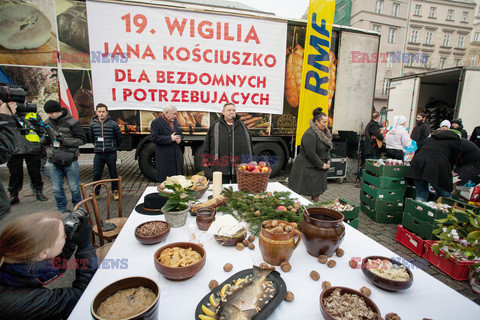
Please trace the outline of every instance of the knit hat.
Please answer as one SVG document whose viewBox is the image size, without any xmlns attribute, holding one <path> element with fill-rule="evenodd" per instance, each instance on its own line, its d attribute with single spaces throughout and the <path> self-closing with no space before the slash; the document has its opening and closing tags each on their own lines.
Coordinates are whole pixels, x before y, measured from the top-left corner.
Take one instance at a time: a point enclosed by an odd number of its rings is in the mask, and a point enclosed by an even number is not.
<svg viewBox="0 0 480 320">
<path fill-rule="evenodd" d="M 50 100 L 44 104 L 44 109 L 45 113 L 50 113 L 59 112 L 63 111 L 63 109 L 58 101 Z"/>
<path fill-rule="evenodd" d="M 450 121 L 446 120 L 443 120 L 440 124 L 440 128 L 444 126 L 447 126 L 449 129 L 451 126 L 451 125 Z"/>
<path fill-rule="evenodd" d="M 457 124 L 460 126 L 462 125 L 462 119 L 460 118 L 458 119 L 456 119 L 452 120 L 452 124 L 456 123 Z"/>
</svg>

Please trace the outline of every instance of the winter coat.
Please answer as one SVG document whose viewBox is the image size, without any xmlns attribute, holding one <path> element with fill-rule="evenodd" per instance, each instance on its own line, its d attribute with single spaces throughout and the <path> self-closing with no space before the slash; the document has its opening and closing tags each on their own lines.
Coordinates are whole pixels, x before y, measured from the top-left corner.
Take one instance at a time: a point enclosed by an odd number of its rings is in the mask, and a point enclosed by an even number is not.
<svg viewBox="0 0 480 320">
<path fill-rule="evenodd" d="M 480 126 L 477 126 L 473 131 L 471 137 L 470 136 L 470 141 L 474 142 L 480 149 Z"/>
<path fill-rule="evenodd" d="M 460 137 L 452 131 L 448 130 L 436 130 L 424 142 L 416 152 L 406 173 L 405 177 L 412 183 L 411 179 L 418 179 L 425 180 L 449 192 L 453 190 L 452 172 L 453 168 L 459 157 L 461 149 Z"/>
<path fill-rule="evenodd" d="M 60 133 L 63 138 L 63 142 L 61 142 L 59 147 L 54 147 L 48 135 L 41 139 L 42 144 L 46 144 L 50 146 L 47 149 L 47 155 L 48 161 L 53 163 L 52 157 L 57 150 L 60 150 L 66 152 L 74 153 L 74 161 L 78 160 L 79 151 L 79 147 L 86 143 L 87 139 L 80 122 L 73 118 L 66 108 L 63 108 L 62 115 L 58 118 L 53 120 L 48 118 L 46 122 L 56 133 Z"/>
<path fill-rule="evenodd" d="M 222 172 L 225 181 L 227 181 L 232 169 L 231 165 L 232 147 L 232 128 L 234 132 L 234 142 L 233 151 L 235 164 L 252 162 L 253 149 L 253 145 L 251 137 L 247 127 L 240 119 L 238 114 L 233 120 L 233 127 L 227 124 L 222 114 L 221 117 L 214 121 L 211 125 L 205 137 L 202 152 L 202 164 L 206 177 L 211 180 L 214 171 L 218 171 Z"/>
<path fill-rule="evenodd" d="M 89 126 L 89 137 L 90 141 L 94 144 L 94 153 L 115 153 L 118 147 L 121 143 L 123 139 L 123 135 L 119 126 L 116 122 L 111 119 L 108 114 L 107 117 L 103 123 L 98 119 L 98 116 L 94 116 Z M 99 141 L 98 137 L 99 138 L 103 138 L 103 141 Z"/>
<path fill-rule="evenodd" d="M 386 134 L 385 138 L 386 148 L 388 149 L 392 149 L 404 151 L 405 148 L 411 145 L 412 141 L 412 140 L 406 129 L 403 125 L 398 125 L 396 128 L 392 129 Z"/>
<path fill-rule="evenodd" d="M 66 319 L 73 309 L 90 281 L 94 275 L 97 267 L 97 259 L 95 248 L 91 247 L 79 250 L 75 254 L 79 266 L 76 270 L 76 277 L 71 287 L 50 289 L 43 287 L 43 285 L 57 278 L 62 270 L 55 270 L 51 260 L 32 266 L 30 263 L 26 264 L 12 264 L 4 263 L 0 268 L 0 319 L 20 319 L 25 320 L 32 319 L 36 320 L 47 319 Z M 60 262 L 63 260 L 58 260 L 56 268 L 62 268 Z"/>
<path fill-rule="evenodd" d="M 413 140 L 417 143 L 417 147 L 421 145 L 428 137 L 430 134 L 430 127 L 427 121 L 422 123 L 414 127 L 410 136 L 412 140 Z"/>
<path fill-rule="evenodd" d="M 477 178 L 480 173 L 480 148 L 475 145 L 472 141 L 462 138 L 461 141 L 461 153 L 456 165 L 455 172 L 459 175 L 460 181 L 458 185 L 462 185 L 475 178 Z"/>
<path fill-rule="evenodd" d="M 0 130 L 0 164 L 7 163 L 14 151 L 16 146 L 16 134 L 17 130 L 13 119 L 10 115 L 0 114 L 0 121 L 4 121 L 8 123 L 1 125 Z M 8 195 L 1 181 L 0 182 L 0 220 L 4 218 L 10 211 L 10 203 Z"/>
<path fill-rule="evenodd" d="M 182 175 L 183 154 L 179 144 L 172 140 L 170 136 L 174 133 L 181 136 L 182 144 L 184 139 L 183 135 L 177 121 L 174 119 L 174 129 L 172 130 L 168 122 L 161 116 L 153 121 L 151 125 L 150 139 L 155 145 L 156 169 L 156 178 L 159 183 L 165 181 L 167 176 Z"/>
<path fill-rule="evenodd" d="M 17 135 L 16 133 L 17 141 L 17 145 L 14 154 L 17 155 L 40 154 L 42 150 L 42 147 L 40 143 L 40 139 L 38 135 L 32 130 L 21 133 L 17 129 Z M 28 113 L 25 117 L 27 120 L 32 118 L 37 119 L 40 121 L 42 120 L 40 116 L 35 113 Z"/>
<path fill-rule="evenodd" d="M 366 155 L 373 155 L 377 156 L 378 148 L 377 144 L 376 143 L 372 141 L 372 136 L 377 137 L 375 138 L 381 141 L 385 140 L 384 139 L 384 136 L 380 133 L 381 126 L 377 121 L 371 120 L 367 125 L 365 129 L 364 153 Z"/>
<path fill-rule="evenodd" d="M 301 141 L 300 152 L 296 158 L 290 174 L 288 184 L 289 188 L 299 194 L 309 196 L 315 196 L 323 194 L 327 188 L 327 179 L 328 169 L 323 169 L 323 165 L 330 160 L 331 138 L 331 134 L 329 135 L 330 145 L 320 139 L 311 126 L 303 135 Z M 328 138 L 328 135 L 324 135 Z"/>
</svg>

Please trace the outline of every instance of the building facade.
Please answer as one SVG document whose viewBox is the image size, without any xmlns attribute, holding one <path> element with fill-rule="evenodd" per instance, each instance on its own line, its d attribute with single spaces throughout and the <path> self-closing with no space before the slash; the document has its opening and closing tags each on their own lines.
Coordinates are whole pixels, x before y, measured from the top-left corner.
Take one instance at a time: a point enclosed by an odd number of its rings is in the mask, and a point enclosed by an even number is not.
<svg viewBox="0 0 480 320">
<path fill-rule="evenodd" d="M 480 67 L 480 0 L 476 0 L 477 7 L 475 9 L 475 14 L 472 31 L 471 35 L 470 42 L 467 52 L 466 66 L 475 67 Z"/>
</svg>

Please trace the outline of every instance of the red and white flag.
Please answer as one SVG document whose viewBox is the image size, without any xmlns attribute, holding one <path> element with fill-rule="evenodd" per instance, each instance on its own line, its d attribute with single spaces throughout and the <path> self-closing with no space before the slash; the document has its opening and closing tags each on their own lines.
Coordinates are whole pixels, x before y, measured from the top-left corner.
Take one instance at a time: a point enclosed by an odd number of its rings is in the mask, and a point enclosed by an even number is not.
<svg viewBox="0 0 480 320">
<path fill-rule="evenodd" d="M 78 120 L 78 112 L 76 107 L 72 96 L 62 70 L 60 66 L 59 65 L 58 71 L 59 93 L 59 98 L 61 106 L 65 108 L 71 113 L 72 117 Z"/>
</svg>

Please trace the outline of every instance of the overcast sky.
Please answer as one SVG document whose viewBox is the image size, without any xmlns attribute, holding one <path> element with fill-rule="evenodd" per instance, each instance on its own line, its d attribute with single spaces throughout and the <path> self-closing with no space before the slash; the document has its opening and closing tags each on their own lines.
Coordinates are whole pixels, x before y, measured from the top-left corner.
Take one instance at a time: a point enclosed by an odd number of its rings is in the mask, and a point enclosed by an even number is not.
<svg viewBox="0 0 480 320">
<path fill-rule="evenodd" d="M 239 2 L 240 2 L 260 10 L 268 12 L 273 12 L 278 16 L 299 19 L 307 9 L 310 0 L 233 0 Z"/>
</svg>

